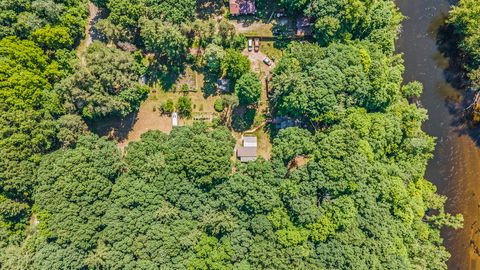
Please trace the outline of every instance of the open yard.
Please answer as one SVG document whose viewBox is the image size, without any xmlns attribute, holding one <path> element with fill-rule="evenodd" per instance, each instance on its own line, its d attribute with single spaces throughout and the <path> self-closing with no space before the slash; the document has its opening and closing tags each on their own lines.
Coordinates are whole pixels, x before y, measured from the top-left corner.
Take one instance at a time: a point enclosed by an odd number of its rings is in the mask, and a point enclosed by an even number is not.
<svg viewBox="0 0 480 270">
<path fill-rule="evenodd" d="M 152 87 L 151 91 L 147 100 L 142 103 L 138 113 L 132 116 L 130 129 L 122 136 L 117 137 L 119 147 L 124 148 L 129 142 L 139 140 L 142 134 L 150 130 L 159 130 L 168 133 L 173 129 L 171 115 L 163 115 L 160 111 L 160 105 L 170 99 L 176 104 L 179 98 L 183 96 L 188 96 L 192 101 L 192 118 L 189 119 L 179 118 L 179 125 L 191 124 L 194 121 L 211 121 L 217 113 L 214 109 L 214 103 L 218 96 L 210 96 L 205 99 L 202 89 L 204 82 L 204 78 L 203 74 L 196 72 L 187 67 L 184 74 L 180 77 L 172 88 L 168 91 L 163 90 L 159 85 Z"/>
<path fill-rule="evenodd" d="M 231 20 L 231 22 L 235 27 L 237 33 L 243 34 L 248 37 L 252 36 L 257 37 L 274 37 L 272 30 L 274 24 L 272 23 L 265 23 L 257 21 L 252 21 L 251 19 L 239 18 L 235 19 Z"/>
<path fill-rule="evenodd" d="M 131 129 L 128 133 L 127 137 L 119 141 L 119 147 L 124 148 L 129 142 L 139 140 L 141 135 L 142 134 L 151 130 L 159 130 L 166 133 L 168 133 L 173 129 L 171 116 L 167 115 L 162 115 L 158 108 L 164 102 L 168 99 L 172 99 L 176 103 L 179 97 L 185 94 L 181 92 L 169 92 L 157 91 L 151 93 L 148 99 L 142 104 Z M 191 119 L 179 118 L 179 125 L 191 124 L 194 120 L 202 120 L 211 121 L 216 113 L 213 107 L 213 103 L 219 97 L 212 97 L 204 98 L 202 92 L 198 91 L 199 92 L 190 92 L 186 95 L 192 99 L 193 107 L 193 115 Z"/>
</svg>

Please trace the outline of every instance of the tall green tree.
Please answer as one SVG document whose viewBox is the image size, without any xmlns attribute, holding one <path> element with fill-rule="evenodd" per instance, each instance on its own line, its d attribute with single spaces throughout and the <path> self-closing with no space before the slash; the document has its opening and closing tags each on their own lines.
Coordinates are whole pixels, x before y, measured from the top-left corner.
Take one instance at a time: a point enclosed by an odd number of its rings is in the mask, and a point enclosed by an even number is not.
<svg viewBox="0 0 480 270">
<path fill-rule="evenodd" d="M 387 0 L 376 0 L 372 1 L 354 0 L 339 1 L 331 0 L 311 0 L 307 7 L 304 15 L 311 16 L 314 20 L 314 30 L 315 36 L 319 43 L 323 45 L 327 45 L 337 41 L 342 42 L 352 40 L 368 40 L 379 45 L 382 50 L 388 52 L 393 52 L 394 48 L 394 42 L 403 17 L 398 11 L 393 1 Z"/>
<path fill-rule="evenodd" d="M 0 246 L 4 247 L 6 242 L 17 242 L 21 239 L 29 216 L 35 178 L 34 174 L 41 155 L 55 149 L 57 141 L 56 135 L 57 127 L 54 117 L 63 112 L 58 96 L 52 90 L 52 83 L 58 73 L 57 65 L 54 61 L 50 61 L 40 48 L 33 41 L 21 40 L 15 37 L 8 37 L 0 40 L 0 98 L 0 198 L 4 211 L 0 211 L 1 235 Z"/>
<path fill-rule="evenodd" d="M 478 31 L 480 27 L 479 19 L 480 17 L 480 9 L 476 1 L 468 0 L 460 0 L 458 6 L 455 6 L 451 12 L 449 22 L 453 25 L 456 32 L 460 37 L 459 48 L 465 52 L 467 56 L 465 66 L 469 72 L 469 76 L 472 81 L 475 88 L 480 89 L 480 35 Z"/>
<path fill-rule="evenodd" d="M 247 57 L 246 57 L 239 52 L 233 49 L 227 49 L 221 65 L 223 73 L 226 77 L 235 82 L 239 79 L 245 74 L 250 71 L 250 62 Z"/>
<path fill-rule="evenodd" d="M 154 20 L 146 20 L 142 21 L 141 36 L 146 49 L 155 53 L 157 58 L 162 60 L 171 65 L 177 66 L 186 56 L 187 52 L 188 41 L 186 37 L 179 31 L 178 27 L 172 24 L 156 19 Z"/>
<path fill-rule="evenodd" d="M 248 72 L 240 77 L 235 86 L 235 92 L 239 99 L 240 104 L 244 105 L 248 105 L 257 104 L 260 100 L 261 95 L 262 91 L 262 84 L 260 80 L 256 74 L 252 72 Z"/>
<path fill-rule="evenodd" d="M 326 48 L 322 48 L 314 44 L 307 44 L 293 43 L 274 71 L 273 83 L 275 106 L 281 114 L 322 122 L 328 124 L 334 122 L 344 114 L 346 108 L 353 107 L 363 107 L 371 111 L 382 111 L 398 98 L 401 92 L 402 73 L 404 69 L 399 55 L 386 55 L 376 46 L 368 42 L 345 44 L 333 44 Z"/>
<path fill-rule="evenodd" d="M 177 102 L 177 109 L 181 117 L 190 118 L 192 115 L 193 107 L 191 98 L 187 96 L 183 96 L 179 98 Z"/>
<path fill-rule="evenodd" d="M 141 64 L 137 63 L 132 54 L 115 48 L 109 48 L 105 45 L 99 42 L 95 42 L 87 49 L 86 60 L 86 66 L 79 65 L 75 74 L 71 75 L 60 83 L 57 87 L 57 91 L 62 95 L 66 108 L 71 112 L 80 112 L 85 118 L 99 118 L 111 115 L 119 115 L 124 116 L 138 109 L 141 103 L 148 93 L 146 87 L 141 85 L 140 78 L 142 70 Z"/>
<path fill-rule="evenodd" d="M 38 184 L 35 190 L 35 199 L 36 217 L 41 225 L 38 227 L 37 240 L 35 244 L 35 256 L 33 262 L 33 268 L 50 268 L 55 267 L 76 269 L 87 268 L 88 254 L 96 248 L 100 237 L 99 233 L 105 226 L 104 216 L 111 203 L 110 196 L 113 185 L 123 169 L 123 163 L 120 157 L 120 152 L 113 142 L 109 142 L 92 136 L 80 138 L 74 149 L 60 150 L 43 158 L 37 179 Z"/>
</svg>

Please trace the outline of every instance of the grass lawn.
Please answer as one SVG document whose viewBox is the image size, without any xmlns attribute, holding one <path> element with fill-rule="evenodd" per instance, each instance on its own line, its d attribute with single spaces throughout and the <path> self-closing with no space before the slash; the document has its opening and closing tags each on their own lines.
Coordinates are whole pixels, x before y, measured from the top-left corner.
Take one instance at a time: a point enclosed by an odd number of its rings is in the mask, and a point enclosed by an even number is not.
<svg viewBox="0 0 480 270">
<path fill-rule="evenodd" d="M 210 96 L 206 99 L 201 91 L 189 92 L 185 94 L 179 91 L 175 92 L 158 91 L 157 93 L 153 94 L 148 99 L 156 101 L 157 109 L 161 104 L 165 102 L 169 99 L 173 100 L 175 104 L 180 97 L 185 95 L 191 98 L 193 106 L 193 115 L 202 114 L 216 114 L 216 111 L 214 109 L 214 104 L 215 100 L 219 98 L 218 96 Z"/>
<path fill-rule="evenodd" d="M 236 29 L 237 33 L 243 34 L 248 37 L 252 36 L 259 37 L 272 37 L 274 36 L 272 32 L 273 24 L 271 23 L 262 22 L 254 20 L 250 17 L 238 17 L 231 20 Z"/>
<path fill-rule="evenodd" d="M 270 58 L 273 59 L 277 62 L 280 60 L 283 55 L 283 51 L 274 47 L 274 42 L 272 41 L 262 41 L 260 44 L 260 51 L 261 51 Z"/>
</svg>

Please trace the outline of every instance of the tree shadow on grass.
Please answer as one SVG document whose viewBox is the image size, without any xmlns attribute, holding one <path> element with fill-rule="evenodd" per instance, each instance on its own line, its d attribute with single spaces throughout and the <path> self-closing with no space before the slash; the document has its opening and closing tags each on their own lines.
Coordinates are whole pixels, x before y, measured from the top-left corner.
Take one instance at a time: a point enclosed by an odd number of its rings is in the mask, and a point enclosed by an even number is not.
<svg viewBox="0 0 480 270">
<path fill-rule="evenodd" d="M 252 128 L 256 114 L 256 109 L 240 105 L 240 106 L 235 107 L 232 114 L 232 126 L 233 130 L 237 132 L 241 132 L 246 131 Z"/>
<path fill-rule="evenodd" d="M 186 63 L 182 63 L 177 65 L 172 65 L 152 63 L 147 69 L 146 74 L 147 79 L 147 83 L 152 84 L 158 82 L 166 92 L 167 91 L 170 90 L 175 84 L 180 77 L 185 72 L 186 68 Z"/>
<path fill-rule="evenodd" d="M 114 139 L 120 142 L 126 140 L 130 131 L 131 131 L 137 119 L 137 112 L 133 112 L 128 115 L 124 117 L 118 116 L 111 116 L 100 119 L 92 120 L 86 122 L 90 130 L 95 134 L 102 137 L 106 137 L 110 139 Z"/>
<path fill-rule="evenodd" d="M 208 98 L 208 97 L 216 95 L 218 91 L 217 90 L 217 79 L 219 79 L 215 76 L 207 75 L 206 77 L 205 75 L 203 90 L 202 88 L 204 98 Z"/>
</svg>

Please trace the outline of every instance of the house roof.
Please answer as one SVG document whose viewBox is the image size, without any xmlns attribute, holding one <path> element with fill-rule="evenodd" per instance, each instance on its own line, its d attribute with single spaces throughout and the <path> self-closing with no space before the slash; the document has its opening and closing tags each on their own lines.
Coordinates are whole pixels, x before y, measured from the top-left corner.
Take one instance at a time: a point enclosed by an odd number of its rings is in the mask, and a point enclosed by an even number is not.
<svg viewBox="0 0 480 270">
<path fill-rule="evenodd" d="M 242 157 L 256 157 L 257 155 L 257 148 L 255 147 L 239 147 L 237 150 L 237 156 L 241 158 Z"/>
<path fill-rule="evenodd" d="M 235 15 L 242 15 L 253 14 L 256 12 L 255 1 L 256 0 L 230 0 L 229 2 L 230 10 L 230 14 Z"/>
<path fill-rule="evenodd" d="M 255 136 L 245 136 L 247 137 L 243 137 L 243 141 L 244 145 L 248 144 L 252 144 L 257 145 L 257 137 Z"/>
</svg>

